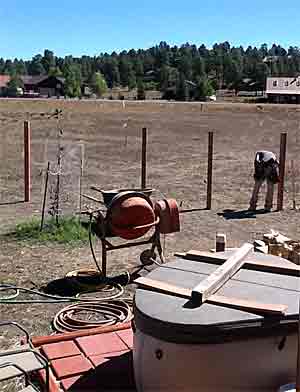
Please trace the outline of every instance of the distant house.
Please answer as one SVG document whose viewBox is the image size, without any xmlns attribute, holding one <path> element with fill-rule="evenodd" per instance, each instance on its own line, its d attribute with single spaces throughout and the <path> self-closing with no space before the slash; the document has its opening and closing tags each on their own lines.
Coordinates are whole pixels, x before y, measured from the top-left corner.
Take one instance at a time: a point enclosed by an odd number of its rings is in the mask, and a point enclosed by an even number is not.
<svg viewBox="0 0 300 392">
<path fill-rule="evenodd" d="M 284 60 L 285 58 L 290 59 L 294 57 L 292 55 L 284 56 L 279 56 L 273 55 L 275 56 L 266 56 L 263 60 L 264 63 L 275 63 L 281 61 L 279 60 Z"/>
<path fill-rule="evenodd" d="M 300 104 L 300 77 L 268 77 L 266 84 L 266 94 L 268 98 L 269 102 L 278 103 L 295 103 Z"/>
<path fill-rule="evenodd" d="M 4 93 L 7 86 L 10 80 L 10 76 L 8 75 L 0 75 L 0 97 Z"/>
<path fill-rule="evenodd" d="M 26 75 L 21 77 L 24 85 L 24 95 L 29 94 L 37 94 L 43 97 L 50 97 L 64 95 L 64 91 L 65 79 L 61 77 L 51 76 L 32 76 Z"/>
<path fill-rule="evenodd" d="M 38 76 L 24 75 L 20 77 L 22 81 L 24 86 L 22 95 L 25 97 L 50 97 L 64 95 L 65 79 L 61 77 L 51 76 Z M 10 76 L 6 75 L 0 75 L 0 93 L 4 93 L 7 86 L 10 80 Z"/>
<path fill-rule="evenodd" d="M 155 79 L 155 72 L 154 70 L 150 70 L 146 72 L 143 78 L 143 82 L 147 83 L 148 82 L 154 81 Z"/>
</svg>

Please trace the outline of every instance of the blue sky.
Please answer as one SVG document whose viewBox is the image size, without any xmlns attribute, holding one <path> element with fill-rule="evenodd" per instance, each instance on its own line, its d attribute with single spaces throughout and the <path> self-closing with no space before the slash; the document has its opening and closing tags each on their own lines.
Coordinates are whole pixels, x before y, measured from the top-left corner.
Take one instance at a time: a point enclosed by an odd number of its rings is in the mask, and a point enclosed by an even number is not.
<svg viewBox="0 0 300 392">
<path fill-rule="evenodd" d="M 9 58 L 21 57 L 27 59 L 38 53 L 42 53 L 45 48 L 52 50 L 59 56 L 70 54 L 76 56 L 85 55 L 95 55 L 105 51 L 110 52 L 133 48 L 148 48 L 162 41 L 178 45 L 187 42 L 198 44 L 204 43 L 210 48 L 213 43 L 227 40 L 234 45 L 259 45 L 263 43 L 271 44 L 275 42 L 285 47 L 300 46 L 300 13 L 299 0 L 290 0 L 286 2 L 275 0 L 253 0 L 247 1 L 227 0 L 172 0 L 129 0 L 125 1 L 115 0 L 108 1 L 92 0 L 81 1 L 59 0 L 2 0 L 0 6 L 0 57 Z"/>
</svg>

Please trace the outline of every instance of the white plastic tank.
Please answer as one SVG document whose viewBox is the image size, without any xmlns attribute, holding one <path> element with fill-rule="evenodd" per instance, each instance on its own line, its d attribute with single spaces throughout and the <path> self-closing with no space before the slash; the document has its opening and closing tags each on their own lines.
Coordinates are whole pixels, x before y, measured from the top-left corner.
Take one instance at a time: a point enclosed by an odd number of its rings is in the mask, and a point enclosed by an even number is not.
<svg viewBox="0 0 300 392">
<path fill-rule="evenodd" d="M 134 304 L 134 345 L 133 354 L 135 378 L 138 392 L 208 392 L 241 391 L 245 392 L 262 391 L 278 391 L 280 386 L 296 378 L 298 300 L 300 291 L 298 277 L 285 276 L 246 270 L 241 270 L 217 292 L 221 295 L 267 303 L 284 304 L 288 306 L 286 316 L 265 318 L 245 312 L 205 303 L 200 306 L 187 299 L 139 288 L 136 292 Z M 191 289 L 216 269 L 214 265 L 177 258 L 172 262 L 164 265 L 151 272 L 147 277 L 181 287 Z M 274 256 L 255 253 L 252 258 L 262 262 L 267 257 L 282 262 L 283 259 Z"/>
</svg>

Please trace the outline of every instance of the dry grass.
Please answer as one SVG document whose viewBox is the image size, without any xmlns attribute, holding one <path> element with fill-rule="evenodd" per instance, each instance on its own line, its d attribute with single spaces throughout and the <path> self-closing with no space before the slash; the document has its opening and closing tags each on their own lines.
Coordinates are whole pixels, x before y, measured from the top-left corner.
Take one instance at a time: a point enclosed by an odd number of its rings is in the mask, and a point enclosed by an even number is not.
<svg viewBox="0 0 300 392">
<path fill-rule="evenodd" d="M 291 106 L 183 103 L 164 103 L 159 101 L 151 103 L 129 102 L 104 101 L 0 100 L 0 204 L 0 233 L 7 233 L 18 220 L 40 215 L 42 200 L 43 177 L 40 172 L 45 169 L 45 141 L 54 142 L 56 135 L 56 123 L 54 119 L 47 119 L 47 115 L 60 107 L 63 111 L 64 143 L 84 142 L 85 148 L 85 163 L 83 183 L 83 191 L 92 194 L 88 186 L 96 184 L 105 189 L 140 185 L 140 160 L 141 128 L 145 126 L 149 129 L 148 140 L 148 185 L 157 189 L 167 197 L 175 197 L 186 208 L 205 207 L 206 195 L 207 131 L 215 131 L 213 194 L 213 210 L 181 215 L 182 232 L 166 237 L 165 252 L 169 258 L 176 251 L 185 251 L 189 249 L 207 249 L 213 247 L 216 231 L 226 232 L 229 246 L 237 246 L 253 237 L 253 233 L 276 229 L 294 238 L 299 238 L 298 213 L 292 211 L 291 182 L 288 177 L 285 196 L 285 212 L 260 215 L 255 219 L 225 219 L 219 215 L 225 209 L 243 210 L 247 208 L 253 183 L 252 178 L 253 157 L 257 149 L 265 148 L 279 152 L 280 131 L 288 131 L 288 160 L 294 159 L 298 168 L 300 108 Z M 71 248 L 60 245 L 31 245 L 1 238 L 0 243 L 0 281 L 19 284 L 27 287 L 40 286 L 51 280 L 64 276 L 68 271 L 86 266 L 93 266 L 88 243 L 79 248 Z M 1 319 L 11 319 L 21 322 L 33 335 L 51 333 L 50 321 L 61 305 L 35 306 L 0 305 Z M 28 118 L 32 123 L 32 203 L 23 204 L 22 124 Z M 109 257 L 108 274 L 115 274 L 138 264 L 139 248 L 113 252 Z M 16 336 L 9 332 L 5 344 Z M 4 204 L 19 201 L 19 204 Z"/>
</svg>

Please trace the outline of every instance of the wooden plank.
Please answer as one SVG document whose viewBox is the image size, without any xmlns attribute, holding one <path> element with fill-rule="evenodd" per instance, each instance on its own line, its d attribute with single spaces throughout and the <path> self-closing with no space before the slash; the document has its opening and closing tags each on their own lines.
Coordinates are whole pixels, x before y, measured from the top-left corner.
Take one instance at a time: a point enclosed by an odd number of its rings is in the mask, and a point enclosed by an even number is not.
<svg viewBox="0 0 300 392">
<path fill-rule="evenodd" d="M 206 302 L 212 304 L 229 308 L 247 311 L 247 312 L 257 314 L 263 314 L 265 313 L 269 315 L 274 314 L 272 315 L 279 314 L 284 315 L 288 307 L 289 306 L 278 304 L 267 304 L 254 301 L 250 300 L 245 300 L 243 299 L 224 296 L 215 294 L 211 296 Z"/>
<path fill-rule="evenodd" d="M 245 269 L 261 272 L 264 272 L 276 274 L 300 277 L 300 267 L 287 260 L 286 262 L 280 261 L 280 259 L 276 262 L 266 259 L 265 261 L 261 262 L 251 260 L 251 256 L 247 257 L 242 268 Z M 215 253 L 193 250 L 191 250 L 185 254 L 181 253 L 176 253 L 176 256 L 182 257 L 190 260 L 202 262 L 210 264 L 219 265 L 223 264 L 227 259 L 222 255 Z"/>
<path fill-rule="evenodd" d="M 54 335 L 39 336 L 30 338 L 34 347 L 38 347 L 42 345 L 47 344 L 57 343 L 63 341 L 68 341 L 80 337 L 95 335 L 119 331 L 131 328 L 131 322 L 126 322 L 124 323 L 120 323 L 115 325 L 111 325 L 102 327 L 96 327 L 84 330 L 79 330 L 71 332 L 66 333 L 62 333 Z"/>
<path fill-rule="evenodd" d="M 225 251 L 226 250 L 227 251 L 231 250 L 231 251 L 239 249 L 236 247 L 226 247 Z M 217 251 L 216 248 L 211 248 L 210 251 L 211 252 L 215 253 Z"/>
<path fill-rule="evenodd" d="M 246 300 L 218 295 L 211 295 L 205 303 L 221 306 L 259 315 L 263 316 L 274 315 L 284 315 L 287 308 L 287 305 L 273 304 L 266 304 L 254 301 Z M 133 282 L 141 287 L 166 294 L 191 300 L 192 294 L 192 290 L 181 287 L 157 280 L 155 280 L 145 277 L 140 277 Z"/>
<path fill-rule="evenodd" d="M 196 299 L 202 302 L 204 302 L 213 294 L 227 282 L 235 273 L 237 273 L 244 263 L 245 258 L 253 249 L 253 245 L 249 243 L 245 243 L 242 247 L 237 250 L 234 254 L 227 259 L 227 261 L 218 268 L 205 279 L 192 289 L 192 299 Z"/>
<path fill-rule="evenodd" d="M 192 291 L 193 290 L 184 288 L 164 282 L 158 280 L 154 280 L 146 277 L 141 277 L 134 280 L 134 283 L 146 288 L 152 289 L 156 291 L 187 299 L 191 299 Z"/>
</svg>

